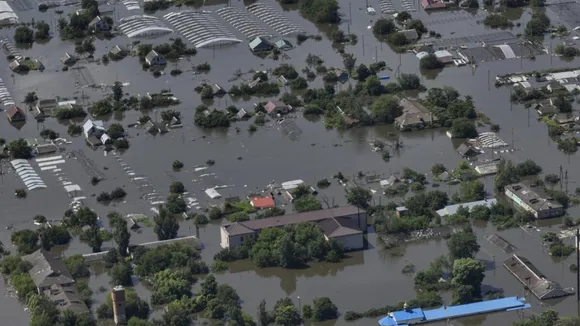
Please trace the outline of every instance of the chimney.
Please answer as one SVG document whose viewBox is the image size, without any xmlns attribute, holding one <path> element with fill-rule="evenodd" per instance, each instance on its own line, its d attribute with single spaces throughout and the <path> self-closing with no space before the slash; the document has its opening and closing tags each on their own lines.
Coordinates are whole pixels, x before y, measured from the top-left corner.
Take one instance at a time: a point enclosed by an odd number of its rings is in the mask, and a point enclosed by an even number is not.
<svg viewBox="0 0 580 326">
<path fill-rule="evenodd" d="M 121 286 L 117 286 L 113 288 L 111 293 L 113 308 L 114 317 L 114 321 L 116 325 L 122 325 L 126 324 L 126 312 L 125 293 L 125 289 Z"/>
</svg>

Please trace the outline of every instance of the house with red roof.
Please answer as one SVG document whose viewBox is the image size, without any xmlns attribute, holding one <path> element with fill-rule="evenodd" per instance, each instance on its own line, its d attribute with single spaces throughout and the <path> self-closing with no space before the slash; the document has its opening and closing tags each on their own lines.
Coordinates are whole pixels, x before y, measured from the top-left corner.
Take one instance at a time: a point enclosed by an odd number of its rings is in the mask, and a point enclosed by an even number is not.
<svg viewBox="0 0 580 326">
<path fill-rule="evenodd" d="M 276 206 L 274 201 L 272 197 L 270 196 L 265 196 L 263 197 L 257 196 L 252 198 L 251 198 L 250 202 L 252 206 L 258 209 L 265 209 L 272 208 Z"/>
</svg>

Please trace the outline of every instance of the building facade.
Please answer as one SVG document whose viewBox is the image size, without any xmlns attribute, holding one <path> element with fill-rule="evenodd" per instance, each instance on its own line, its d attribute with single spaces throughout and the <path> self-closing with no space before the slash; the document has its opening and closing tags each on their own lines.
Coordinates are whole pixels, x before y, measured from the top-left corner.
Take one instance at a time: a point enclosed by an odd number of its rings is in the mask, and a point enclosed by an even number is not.
<svg viewBox="0 0 580 326">
<path fill-rule="evenodd" d="M 505 195 L 519 208 L 531 213 L 537 219 L 549 218 L 561 216 L 565 213 L 564 207 L 559 203 L 549 196 L 541 189 L 535 185 L 531 185 L 524 182 L 509 185 L 505 187 Z"/>
</svg>

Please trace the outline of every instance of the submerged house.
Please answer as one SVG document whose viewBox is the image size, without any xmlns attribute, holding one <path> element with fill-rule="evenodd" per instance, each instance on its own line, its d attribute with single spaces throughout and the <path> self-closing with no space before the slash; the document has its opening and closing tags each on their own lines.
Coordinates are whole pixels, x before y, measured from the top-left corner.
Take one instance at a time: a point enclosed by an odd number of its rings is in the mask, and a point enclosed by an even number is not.
<svg viewBox="0 0 580 326">
<path fill-rule="evenodd" d="M 90 119 L 83 124 L 83 132 L 85 136 L 85 138 L 89 138 L 90 136 L 94 136 L 98 138 L 102 138 L 100 137 L 105 133 L 105 129 L 103 121 L 97 120 L 94 121 Z"/>
<path fill-rule="evenodd" d="M 284 39 L 279 39 L 281 40 L 276 41 L 275 46 L 278 50 L 285 51 L 289 50 L 293 48 L 293 46 L 288 40 Z"/>
<path fill-rule="evenodd" d="M 504 261 L 503 265 L 511 274 L 515 276 L 517 280 L 529 289 L 538 299 L 543 300 L 567 296 L 574 293 L 571 291 L 567 291 L 560 286 L 557 282 L 548 280 L 527 258 L 514 254 L 511 257 Z"/>
<path fill-rule="evenodd" d="M 12 105 L 8 108 L 7 113 L 7 117 L 10 122 L 22 122 L 26 120 L 26 116 L 24 112 L 21 109 L 14 105 Z"/>
<path fill-rule="evenodd" d="M 281 114 L 287 114 L 293 108 L 289 105 L 288 105 L 281 101 L 270 101 L 265 105 L 265 109 L 267 113 L 272 115 Z"/>
<path fill-rule="evenodd" d="M 96 16 L 89 24 L 88 26 L 89 30 L 102 31 L 109 31 L 111 28 L 111 26 L 102 19 L 101 18 L 100 16 Z"/>
<path fill-rule="evenodd" d="M 65 53 L 61 58 L 61 62 L 64 64 L 73 64 L 77 61 L 76 57 L 69 54 L 70 53 Z"/>
<path fill-rule="evenodd" d="M 472 157 L 477 155 L 481 153 L 478 150 L 471 146 L 467 145 L 463 143 L 455 150 L 464 158 Z"/>
<path fill-rule="evenodd" d="M 264 38 L 260 36 L 259 36 L 255 38 L 249 43 L 250 50 L 254 53 L 266 52 L 272 50 L 273 46 L 272 45 L 269 41 Z"/>
<path fill-rule="evenodd" d="M 429 126 L 432 126 L 438 122 L 438 118 L 419 102 L 406 99 L 403 99 L 398 102 L 402 109 L 402 113 L 399 117 L 395 118 L 395 126 L 402 130 L 419 129 Z"/>
<path fill-rule="evenodd" d="M 40 249 L 29 255 L 22 256 L 22 260 L 26 261 L 32 265 L 32 268 L 28 271 L 36 287 L 39 294 L 41 294 L 46 290 L 50 289 L 51 286 L 56 285 L 67 287 L 74 285 L 75 281 L 71 274 L 64 263 L 58 255 L 43 249 Z"/>
<path fill-rule="evenodd" d="M 168 131 L 167 127 L 163 124 L 158 122 L 154 122 L 150 120 L 144 125 L 144 129 L 149 133 L 154 135 L 156 134 L 160 134 L 167 133 Z"/>
<path fill-rule="evenodd" d="M 146 55 L 145 59 L 146 63 L 150 65 L 151 66 L 159 66 L 166 65 L 166 60 L 162 55 L 158 53 L 154 50 L 152 50 Z"/>
</svg>

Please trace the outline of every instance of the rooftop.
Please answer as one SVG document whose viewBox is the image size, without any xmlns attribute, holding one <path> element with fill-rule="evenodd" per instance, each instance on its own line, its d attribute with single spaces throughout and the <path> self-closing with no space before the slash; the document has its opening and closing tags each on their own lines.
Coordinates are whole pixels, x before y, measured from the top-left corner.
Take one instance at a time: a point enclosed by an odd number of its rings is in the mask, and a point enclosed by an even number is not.
<svg viewBox="0 0 580 326">
<path fill-rule="evenodd" d="M 488 208 L 497 203 L 497 201 L 494 197 L 493 199 L 487 199 L 478 201 L 449 205 L 441 209 L 436 212 L 438 215 L 442 217 L 450 215 L 456 214 L 459 207 L 462 207 L 467 209 L 471 211 L 472 208 L 478 206 L 484 206 L 488 207 Z"/>
<path fill-rule="evenodd" d="M 28 271 L 37 287 L 48 287 L 55 284 L 58 285 L 74 283 L 74 279 L 64 263 L 57 254 L 41 249 L 40 249 L 29 255 L 22 256 L 22 259 L 32 264 L 32 268 Z"/>
<path fill-rule="evenodd" d="M 540 300 L 544 299 L 567 296 L 571 294 L 563 289 L 557 282 L 551 281 L 546 278 L 527 258 L 513 254 L 511 257 L 504 261 L 503 265 L 511 273 L 524 285 L 528 287 L 531 292 Z"/>
<path fill-rule="evenodd" d="M 44 291 L 44 293 L 51 301 L 55 302 L 59 310 L 70 310 L 75 313 L 80 314 L 86 313 L 90 313 L 90 311 L 85 303 L 82 299 L 75 286 L 63 287 L 59 285 L 52 285 L 49 289 Z"/>
<path fill-rule="evenodd" d="M 506 186 L 506 190 L 510 191 L 522 201 L 531 207 L 536 211 L 540 211 L 548 209 L 558 208 L 562 208 L 563 206 L 552 198 L 547 195 L 544 191 L 535 185 L 531 185 L 526 182 L 521 182 Z"/>
<path fill-rule="evenodd" d="M 350 206 L 345 206 L 308 212 L 288 215 L 278 216 L 269 218 L 226 224 L 222 226 L 230 236 L 235 235 L 250 234 L 265 228 L 279 227 L 307 222 L 318 222 L 326 219 L 330 219 L 334 218 L 342 226 L 348 228 L 352 227 L 352 225 L 343 225 L 343 220 L 339 218 L 347 216 L 367 212 L 354 206 Z M 332 223 L 328 222 L 328 229 L 330 229 Z"/>
</svg>

